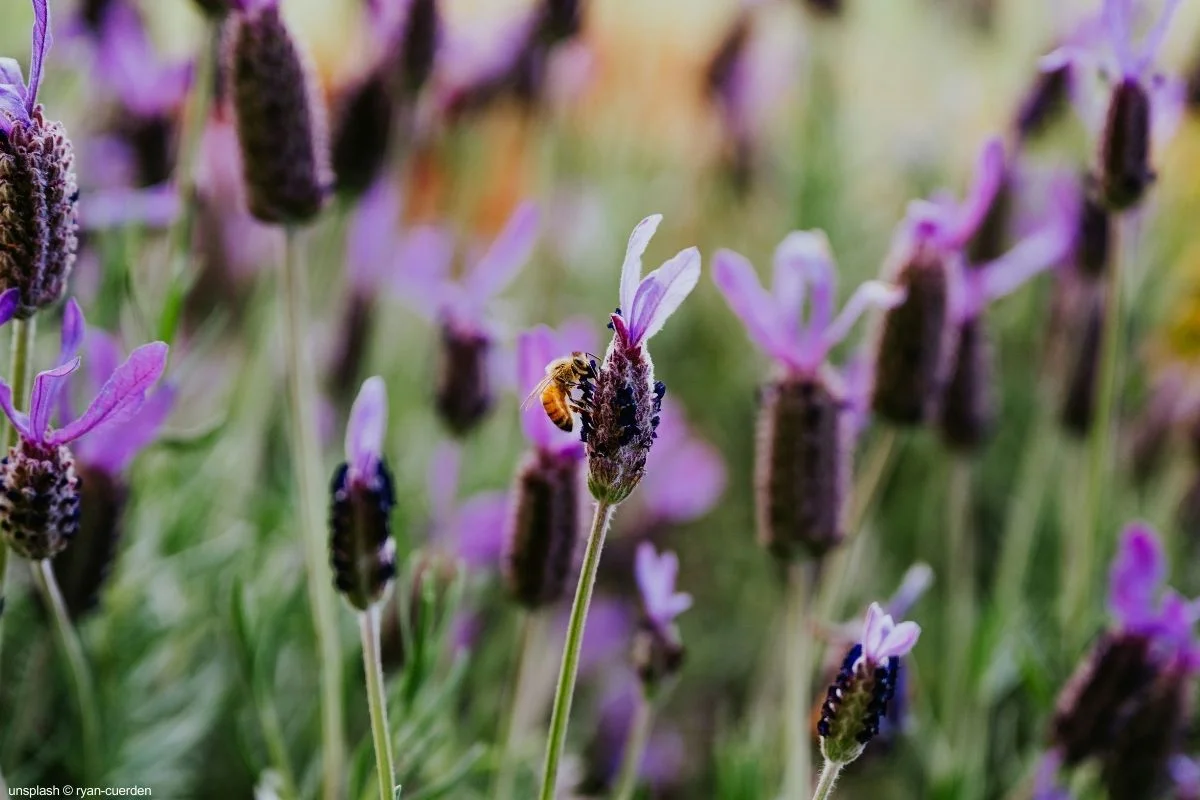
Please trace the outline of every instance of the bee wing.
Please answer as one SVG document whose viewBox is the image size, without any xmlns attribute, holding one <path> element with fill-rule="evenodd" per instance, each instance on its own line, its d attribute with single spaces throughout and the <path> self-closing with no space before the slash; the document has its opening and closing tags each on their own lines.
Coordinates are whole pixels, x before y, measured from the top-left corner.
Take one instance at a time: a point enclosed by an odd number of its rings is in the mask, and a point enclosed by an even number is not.
<svg viewBox="0 0 1200 800">
<path fill-rule="evenodd" d="M 547 375 L 536 385 L 520 405 L 521 410 L 528 408 L 533 402 L 537 398 L 545 391 L 554 380 L 552 376 Z"/>
</svg>

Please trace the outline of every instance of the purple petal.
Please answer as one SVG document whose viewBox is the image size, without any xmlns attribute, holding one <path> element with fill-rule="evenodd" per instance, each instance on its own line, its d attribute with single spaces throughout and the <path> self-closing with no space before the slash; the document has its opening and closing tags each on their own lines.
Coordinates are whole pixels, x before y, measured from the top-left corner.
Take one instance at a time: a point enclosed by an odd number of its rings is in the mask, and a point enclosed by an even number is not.
<svg viewBox="0 0 1200 800">
<path fill-rule="evenodd" d="M 903 303 L 906 297 L 906 289 L 878 281 L 867 281 L 858 287 L 843 309 L 827 328 L 820 332 L 820 339 L 818 345 L 810 355 L 812 359 L 810 366 L 814 368 L 824 361 L 830 350 L 845 339 L 855 322 L 870 308 L 888 309 L 893 308 Z"/>
<path fill-rule="evenodd" d="M 1133 65 L 1136 74 L 1141 74 L 1147 71 L 1149 67 L 1154 60 L 1169 29 L 1169 24 L 1179 4 L 1179 0 L 1165 0 L 1164 6 L 1158 19 L 1143 43 L 1141 52 Z"/>
<path fill-rule="evenodd" d="M 88 377 L 88 392 L 97 394 L 100 389 L 121 363 L 122 350 L 115 337 L 100 329 L 92 328 L 86 333 L 86 354 L 85 367 Z"/>
<path fill-rule="evenodd" d="M 1117 555 L 1110 569 L 1108 605 L 1111 614 L 1126 627 L 1137 628 L 1152 621 L 1155 610 L 1155 600 L 1166 573 L 1165 555 L 1154 531 L 1145 523 L 1132 523 L 1123 532 Z"/>
<path fill-rule="evenodd" d="M 152 342 L 134 350 L 124 364 L 117 368 L 81 417 L 46 437 L 46 443 L 55 446 L 73 441 L 103 424 L 123 419 L 143 402 L 146 390 L 160 377 L 165 367 L 168 353 L 168 346 L 162 342 Z"/>
<path fill-rule="evenodd" d="M 641 280 L 642 264 L 642 257 L 663 218 L 661 214 L 655 214 L 645 218 L 635 226 L 629 238 L 621 272 L 619 299 L 622 313 L 626 319 L 631 320 L 635 298 Z"/>
<path fill-rule="evenodd" d="M 27 110 L 32 113 L 37 101 L 37 95 L 43 76 L 43 68 L 45 56 L 52 43 L 52 38 L 50 34 L 50 18 L 48 4 L 48 0 L 33 0 L 33 7 L 35 15 L 32 37 L 32 49 L 30 71 L 30 78 L 27 90 L 26 105 Z"/>
<path fill-rule="evenodd" d="M 506 225 L 483 256 L 475 265 L 466 278 L 466 290 L 471 300 L 477 305 L 481 305 L 504 289 L 528 261 L 537 242 L 540 223 L 540 213 L 535 203 L 523 202 L 513 213 Z"/>
<path fill-rule="evenodd" d="M 371 295 L 380 284 L 380 279 L 394 263 L 400 240 L 398 225 L 402 206 L 400 194 L 391 180 L 385 179 L 376 183 L 361 200 L 350 224 L 347 236 L 347 263 L 351 287 L 357 293 Z"/>
<path fill-rule="evenodd" d="M 50 423 L 50 418 L 59 394 L 67 382 L 67 378 L 79 368 L 81 360 L 78 356 L 70 361 L 50 370 L 41 372 L 34 378 L 30 401 L 29 428 L 35 441 L 47 440 L 46 433 Z"/>
<path fill-rule="evenodd" d="M 20 95 L 23 103 L 24 99 L 24 80 L 22 71 L 20 65 L 15 59 L 4 57 L 0 59 L 0 86 L 10 86 Z"/>
<path fill-rule="evenodd" d="M 633 343 L 646 341 L 660 330 L 668 319 L 678 308 L 698 283 L 701 270 L 701 258 L 698 248 L 692 247 L 680 252 L 646 277 L 639 286 L 634 299 L 634 314 L 631 320 L 631 335 Z"/>
<path fill-rule="evenodd" d="M 420 226 L 409 231 L 402 239 L 396 261 L 394 285 L 398 295 L 426 319 L 435 320 L 440 312 L 440 307 L 445 299 L 454 253 L 454 238 L 447 229 L 436 226 Z"/>
<path fill-rule="evenodd" d="M 617 600 L 600 596 L 594 599 L 589 611 L 580 654 L 579 672 L 585 674 L 602 665 L 614 654 L 623 654 L 627 646 L 632 626 L 630 611 L 625 604 Z M 565 638 L 565 631 L 568 614 L 565 608 L 559 620 L 559 643 Z"/>
<path fill-rule="evenodd" d="M 1169 770 L 1175 793 L 1178 800 L 1200 800 L 1200 762 L 1181 754 L 1170 757 Z"/>
<path fill-rule="evenodd" d="M 897 657 L 905 655 L 913 649 L 920 635 L 920 626 L 913 622 L 907 621 L 895 625 L 885 636 L 878 646 L 877 655 L 880 660 L 892 657 Z"/>
<path fill-rule="evenodd" d="M 800 338 L 800 322 L 807 285 L 806 276 L 798 257 L 793 236 L 787 236 L 776 248 L 773 259 L 772 293 L 776 305 L 781 326 L 787 333 L 791 341 L 798 342 Z"/>
<path fill-rule="evenodd" d="M 719 451 L 707 442 L 691 440 L 677 447 L 668 457 L 660 459 L 643 479 L 643 497 L 648 510 L 657 518 L 665 522 L 679 524 L 699 518 L 711 510 L 721 498 L 727 479 L 725 465 Z"/>
<path fill-rule="evenodd" d="M 907 570 L 900 585 L 888 602 L 886 612 L 894 618 L 903 616 L 932 585 L 934 577 L 933 569 L 927 564 L 922 562 L 913 565 Z"/>
<path fill-rule="evenodd" d="M 110 5 L 104 17 L 94 71 L 98 84 L 116 91 L 122 104 L 127 111 L 142 117 L 160 116 L 172 112 L 182 104 L 190 87 L 193 69 L 190 63 L 167 65 L 161 63 L 148 36 L 141 16 L 135 8 L 124 4 Z"/>
<path fill-rule="evenodd" d="M 4 380 L 0 378 L 0 407 L 23 439 L 30 440 L 34 438 L 30 432 L 28 416 L 14 408 L 12 389 Z"/>
<path fill-rule="evenodd" d="M 1136 74 L 1135 58 L 1130 45 L 1132 35 L 1130 15 L 1131 10 L 1129 0 L 1103 0 L 1103 18 L 1122 74 L 1132 76 Z"/>
<path fill-rule="evenodd" d="M 10 288 L 0 295 L 0 326 L 4 325 L 12 319 L 20 303 L 20 290 L 17 288 Z"/>
<path fill-rule="evenodd" d="M 84 339 L 86 332 L 86 323 L 80 307 L 75 299 L 71 297 L 64 307 L 61 336 L 60 350 L 58 365 L 64 364 L 75 356 Z M 10 293 L 6 292 L 4 296 L 0 296 L 0 306 L 3 306 L 5 297 Z M 0 312 L 1 318 L 4 312 Z"/>
<path fill-rule="evenodd" d="M 886 615 L 878 603 L 872 603 L 869 607 L 865 617 L 862 638 L 863 658 L 876 663 L 874 656 L 885 633 L 885 625 L 890 625 L 892 619 Z"/>
<path fill-rule="evenodd" d="M 92 467 L 102 470 L 111 475 L 117 475 L 124 471 L 132 460 L 146 447 L 155 440 L 173 409 L 178 393 L 174 387 L 164 386 L 152 392 L 134 414 L 124 422 L 106 425 L 80 438 L 72 447 L 79 460 Z"/>
<path fill-rule="evenodd" d="M 122 187 L 91 191 L 81 196 L 79 208 L 80 224 L 86 231 L 102 231 L 131 226 L 139 226 L 151 229 L 162 229 L 174 224 L 181 211 L 181 203 L 176 187 L 170 184 L 162 184 L 142 189 Z"/>
<path fill-rule="evenodd" d="M 549 327 L 543 325 L 519 334 L 517 344 L 518 389 L 524 394 L 533 392 L 544 376 L 546 366 L 556 358 L 563 355 L 557 337 Z M 521 425 L 526 436 L 537 448 L 550 449 L 563 433 L 549 420 L 538 397 L 524 397 L 521 412 Z"/>
<path fill-rule="evenodd" d="M 951 248 L 961 247 L 973 236 L 986 216 L 1003 181 L 1005 168 L 1005 154 L 1003 140 L 997 136 L 986 142 L 978 157 L 973 183 L 967 195 L 942 235 L 944 245 Z"/>
<path fill-rule="evenodd" d="M 386 385 L 381 377 L 374 376 L 365 380 L 351 410 L 346 432 L 345 450 L 351 481 L 369 482 L 374 478 L 381 457 L 388 413 Z"/>
<path fill-rule="evenodd" d="M 808 325 L 809 339 L 814 338 L 811 333 L 823 331 L 831 322 L 836 291 L 836 274 L 827 238 L 822 230 L 810 231 L 796 231 L 789 234 L 779 246 L 777 251 L 807 285 L 810 293 L 810 308 Z M 789 323 L 786 317 L 783 322 Z"/>
<path fill-rule="evenodd" d="M 454 542 L 457 555 L 470 567 L 477 569 L 493 569 L 499 565 L 505 544 L 504 539 L 505 522 L 508 516 L 509 498 L 506 492 L 487 492 L 475 495 L 463 503 L 454 515 L 452 530 L 448 534 Z"/>
<path fill-rule="evenodd" d="M 779 360 L 790 363 L 795 360 L 795 351 L 784 331 L 780 311 L 774 298 L 762 289 L 757 276 L 750 262 L 736 252 L 722 249 L 714 254 L 713 271 L 714 281 L 734 313 L 742 321 L 751 339 L 769 355 Z"/>
<path fill-rule="evenodd" d="M 461 449 L 454 442 L 444 442 L 435 449 L 429 469 L 429 479 L 428 490 L 430 501 L 430 513 L 435 529 L 439 530 L 453 522 L 455 500 L 458 491 L 461 457 Z"/>
</svg>

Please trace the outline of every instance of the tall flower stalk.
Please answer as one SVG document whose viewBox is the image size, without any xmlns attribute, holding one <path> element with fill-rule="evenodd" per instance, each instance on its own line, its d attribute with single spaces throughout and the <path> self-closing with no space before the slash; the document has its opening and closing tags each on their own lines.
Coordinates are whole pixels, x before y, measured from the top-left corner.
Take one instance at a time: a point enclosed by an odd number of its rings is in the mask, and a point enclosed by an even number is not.
<svg viewBox="0 0 1200 800">
<path fill-rule="evenodd" d="M 578 406 L 588 465 L 588 487 L 596 502 L 578 584 L 570 615 L 564 649 L 553 705 L 539 800 L 553 800 L 563 752 L 586 620 L 605 537 L 616 507 L 632 493 L 644 474 L 647 456 L 654 441 L 665 385 L 655 380 L 653 364 L 645 344 L 686 299 L 700 278 L 700 253 L 693 247 L 682 251 L 642 279 L 642 256 L 663 217 L 654 215 L 639 222 L 631 234 L 622 267 L 619 296 L 621 305 L 610 317 L 614 336 L 596 375 L 582 380 Z"/>
</svg>

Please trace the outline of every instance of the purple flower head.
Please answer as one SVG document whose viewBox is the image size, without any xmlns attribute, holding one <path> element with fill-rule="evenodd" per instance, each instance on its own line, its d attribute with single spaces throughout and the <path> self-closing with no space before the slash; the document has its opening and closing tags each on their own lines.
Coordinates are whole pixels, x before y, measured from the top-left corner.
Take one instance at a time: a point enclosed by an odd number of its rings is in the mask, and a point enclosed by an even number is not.
<svg viewBox="0 0 1200 800">
<path fill-rule="evenodd" d="M 586 322 L 566 323 L 558 333 L 543 324 L 520 334 L 517 340 L 517 368 L 518 390 L 522 397 L 534 390 L 546 375 L 546 366 L 555 360 L 575 352 L 592 352 L 596 343 L 594 333 Z M 577 460 L 584 456 L 584 447 L 578 436 L 561 430 L 549 419 L 537 397 L 521 409 L 521 422 L 526 438 L 541 452 Z"/>
<path fill-rule="evenodd" d="M 651 543 L 643 542 L 638 547 L 635 566 L 635 576 L 641 596 L 646 617 L 654 627 L 665 630 L 672 627 L 677 616 L 690 608 L 693 601 L 690 594 L 675 592 L 675 585 L 679 564 L 677 556 L 669 551 L 658 554 Z"/>
<path fill-rule="evenodd" d="M 454 253 L 453 241 L 445 230 L 434 227 L 420 227 L 409 232 L 403 239 L 398 258 L 397 288 L 424 316 L 446 323 L 461 331 L 482 331 L 485 306 L 509 285 L 529 259 L 537 242 L 541 214 L 533 202 L 525 202 L 517 207 L 503 229 L 488 247 L 458 279 L 451 276 L 451 269 Z"/>
<path fill-rule="evenodd" d="M 862 649 L 861 662 L 871 668 L 886 665 L 889 658 L 904 656 L 912 650 L 920 636 L 920 626 L 910 621 L 895 623 L 893 617 L 885 612 L 878 603 L 872 603 L 867 612 L 864 622 L 861 643 Z"/>
<path fill-rule="evenodd" d="M 665 323 L 697 284 L 700 274 L 700 254 L 696 247 L 685 248 L 657 269 L 642 278 L 642 257 L 662 218 L 660 213 L 641 220 L 631 234 L 622 268 L 619 294 L 620 308 L 611 317 L 614 330 L 627 349 L 634 350 L 660 330 Z"/>
<path fill-rule="evenodd" d="M 194 70 L 190 62 L 167 64 L 161 61 L 147 34 L 143 21 L 137 10 L 127 5 L 118 3 L 110 7 L 104 15 L 96 48 L 94 76 L 98 87 L 114 91 L 126 112 L 134 117 L 149 118 L 171 115 L 181 106 L 191 85 Z"/>
<path fill-rule="evenodd" d="M 1052 749 L 1044 755 L 1035 774 L 1031 800 L 1072 800 L 1073 796 L 1068 789 L 1061 786 L 1059 782 L 1059 775 L 1063 759 L 1062 755 L 1057 749 Z"/>
<path fill-rule="evenodd" d="M 352 407 L 346 431 L 345 451 L 348 468 L 348 481 L 352 484 L 367 482 L 374 480 L 382 454 L 383 441 L 387 423 L 387 396 L 386 385 L 381 377 L 375 375 L 364 382 Z"/>
<path fill-rule="evenodd" d="M 33 125 L 32 115 L 37 104 L 37 96 L 43 77 L 44 60 L 52 42 L 48 0 L 31 0 L 35 17 L 32 36 L 32 48 L 29 83 L 25 83 L 19 63 L 10 58 L 0 58 L 0 133 L 9 134 L 17 123 Z"/>
<path fill-rule="evenodd" d="M 1147 524 L 1135 523 L 1128 526 L 1122 534 L 1117 554 L 1110 569 L 1108 603 L 1110 613 L 1126 629 L 1139 630 L 1153 624 L 1158 615 L 1157 602 L 1167 570 L 1165 554 L 1155 533 Z"/>
<path fill-rule="evenodd" d="M 657 431 L 658 439 L 648 458 L 647 474 L 643 479 L 641 496 L 654 523 L 681 524 L 698 518 L 709 512 L 720 499 L 725 488 L 727 475 L 724 461 L 717 448 L 695 435 L 689 428 L 679 405 L 668 398 L 664 400 Z"/>
<path fill-rule="evenodd" d="M 905 300 L 904 290 L 876 281 L 868 281 L 857 289 L 841 312 L 835 318 L 836 270 L 824 232 L 791 232 L 775 251 L 773 287 L 770 294 L 761 287 L 752 265 L 742 256 L 730 250 L 719 250 L 714 257 L 714 280 L 734 312 L 745 325 L 752 340 L 790 371 L 799 374 L 813 374 L 824 364 L 830 351 L 846 337 L 855 321 L 870 307 L 893 308 Z M 807 299 L 809 310 L 805 322 L 799 318 Z"/>
<path fill-rule="evenodd" d="M 105 430 L 108 426 L 129 421 L 144 405 L 147 390 L 157 381 L 165 367 L 169 347 L 163 342 L 155 342 L 136 348 L 125 361 L 113 370 L 81 416 L 56 429 L 50 429 L 51 415 L 69 376 L 79 368 L 82 359 L 73 355 L 81 339 L 83 319 L 77 305 L 70 302 L 64 320 L 64 354 L 58 366 L 38 374 L 34 381 L 28 414 L 15 410 L 11 387 L 0 379 L 0 406 L 18 431 L 23 442 L 36 449 L 48 450 L 70 443 L 92 432 Z"/>
<path fill-rule="evenodd" d="M 1182 754 L 1177 754 L 1170 759 L 1169 770 L 1174 789 L 1176 800 L 1200 800 L 1200 763 L 1195 759 Z"/>
<path fill-rule="evenodd" d="M 475 569 L 495 569 L 499 563 L 504 545 L 504 528 L 508 505 L 507 493 L 500 491 L 481 492 L 461 501 L 457 499 L 461 458 L 461 451 L 457 446 L 448 443 L 439 447 L 435 453 L 429 475 L 430 517 L 430 541 L 453 553 L 469 567 Z"/>
<path fill-rule="evenodd" d="M 76 457 L 85 466 L 100 470 L 114 477 L 122 473 L 137 454 L 154 441 L 174 407 L 177 391 L 173 386 L 163 385 L 149 393 L 136 415 L 102 426 L 80 438 L 72 447 Z M 98 329 L 87 329 L 83 344 L 86 351 L 86 366 L 82 382 L 89 394 L 98 395 L 109 375 L 114 374 L 122 358 L 121 347 L 114 337 Z M 84 331 L 84 321 L 73 299 L 65 307 L 61 364 L 72 358 Z M 67 393 L 62 392 L 59 404 L 59 422 L 64 425 L 74 420 L 75 415 Z"/>
</svg>

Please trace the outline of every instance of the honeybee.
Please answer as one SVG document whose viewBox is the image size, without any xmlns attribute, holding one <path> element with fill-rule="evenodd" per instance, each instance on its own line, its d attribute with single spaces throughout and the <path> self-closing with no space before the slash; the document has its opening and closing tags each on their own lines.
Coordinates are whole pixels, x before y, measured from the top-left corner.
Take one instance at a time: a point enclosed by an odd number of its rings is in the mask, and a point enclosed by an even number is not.
<svg viewBox="0 0 1200 800">
<path fill-rule="evenodd" d="M 573 428 L 573 412 L 580 409 L 569 394 L 586 379 L 596 377 L 596 356 L 578 350 L 567 357 L 559 358 L 547 365 L 545 376 L 533 389 L 520 406 L 525 409 L 538 396 L 548 417 L 557 427 L 565 432 L 571 432 Z"/>
</svg>

